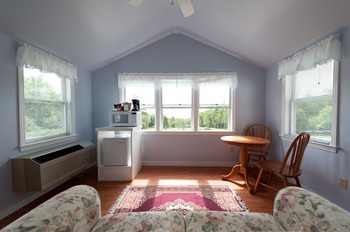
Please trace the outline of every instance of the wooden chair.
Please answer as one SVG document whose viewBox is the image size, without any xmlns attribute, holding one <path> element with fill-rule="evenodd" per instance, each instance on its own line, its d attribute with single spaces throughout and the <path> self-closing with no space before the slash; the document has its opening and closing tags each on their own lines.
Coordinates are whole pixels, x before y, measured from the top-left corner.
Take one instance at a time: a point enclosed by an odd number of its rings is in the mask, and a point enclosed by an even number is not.
<svg viewBox="0 0 350 232">
<path fill-rule="evenodd" d="M 265 138 L 271 141 L 272 139 L 272 132 L 270 128 L 267 125 L 263 124 L 252 124 L 245 129 L 244 134 L 248 136 L 258 137 Z M 258 159 L 252 159 L 258 162 L 264 160 L 266 160 L 266 156 L 268 153 L 268 151 L 270 144 L 268 144 L 262 147 L 248 147 L 247 150 L 248 157 L 248 161 L 250 161 L 252 156 L 256 157 Z"/>
<path fill-rule="evenodd" d="M 298 135 L 290 146 L 282 162 L 274 160 L 268 160 L 262 161 L 258 164 L 258 168 L 260 169 L 259 173 L 254 189 L 254 194 L 260 184 L 271 189 L 278 190 L 278 188 L 272 187 L 271 182 L 272 176 L 275 175 L 283 179 L 285 187 L 292 184 L 288 182 L 288 178 L 295 178 L 296 186 L 301 187 L 300 182 L 298 177 L 302 174 L 302 170 L 300 168 L 304 153 L 306 147 L 310 139 L 310 135 L 306 132 L 302 132 L 302 133 Z M 269 173 L 268 180 L 266 184 L 261 182 L 262 177 L 265 170 Z"/>
</svg>

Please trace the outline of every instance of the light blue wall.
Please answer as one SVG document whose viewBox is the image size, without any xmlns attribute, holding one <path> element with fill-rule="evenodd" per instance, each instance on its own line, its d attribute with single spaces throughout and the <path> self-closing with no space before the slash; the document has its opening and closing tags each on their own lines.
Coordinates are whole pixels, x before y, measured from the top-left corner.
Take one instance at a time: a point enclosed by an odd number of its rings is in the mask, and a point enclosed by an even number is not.
<svg viewBox="0 0 350 232">
<path fill-rule="evenodd" d="M 249 122 L 264 122 L 272 128 L 274 135 L 270 154 L 277 157 L 279 149 L 288 147 L 289 143 L 280 141 L 278 134 L 281 130 L 281 82 L 277 80 L 277 65 L 265 71 L 229 55 L 181 35 L 172 35 L 92 73 L 90 78 L 90 73 L 78 68 L 78 75 L 79 81 L 76 86 L 76 124 L 78 139 L 95 141 L 95 128 L 108 125 L 108 114 L 114 103 L 118 101 L 117 78 L 117 72 L 199 72 L 232 71 L 238 73 L 236 129 L 239 134 Z M 350 96 L 350 29 L 342 34 L 343 46 L 343 59 L 341 63 L 339 97 L 339 122 L 338 135 L 340 148 L 338 153 L 329 153 L 308 147 L 305 156 L 302 167 L 304 171 L 300 181 L 304 186 L 327 198 L 346 209 L 350 211 L 350 197 L 349 190 L 343 190 L 338 187 L 338 177 L 344 177 L 350 180 L 350 124 L 348 119 L 350 114 L 349 100 Z M 12 193 L 10 157 L 21 155 L 18 149 L 18 110 L 17 71 L 14 63 L 17 46 L 17 41 L 5 34 L 0 33 L 0 152 L 0 211 L 1 211 L 34 193 Z M 218 160 L 224 162 L 237 160 L 237 154 L 233 155 L 218 141 L 220 136 L 205 137 L 202 139 L 183 136 L 177 141 L 170 136 L 163 137 L 155 135 L 145 137 L 143 160 L 161 162 L 214 162 Z M 194 148 L 184 149 L 184 144 Z M 192 144 L 207 144 L 199 147 Z M 181 149 L 177 149 L 176 144 L 181 145 Z M 170 144 L 172 149 L 167 149 Z"/>
<path fill-rule="evenodd" d="M 17 48 L 17 41 L 13 38 L 0 32 L 0 119 L 0 177 L 0 212 L 15 204 L 34 193 L 32 192 L 24 193 L 12 192 L 12 184 L 11 163 L 8 157 L 15 157 L 24 154 L 18 151 L 19 139 L 18 116 L 18 92 L 17 69 L 15 65 L 15 59 Z M 75 91 L 76 103 L 76 131 L 78 135 L 78 139 L 92 141 L 92 110 L 91 103 L 92 99 L 91 92 L 91 75 L 90 73 L 78 68 L 78 77 L 79 81 L 76 85 Z M 27 151 L 27 153 L 35 151 Z"/>
<path fill-rule="evenodd" d="M 265 71 L 262 69 L 247 63 L 241 60 L 184 36 L 176 34 L 167 37 L 151 45 L 136 52 L 92 73 L 92 91 L 93 97 L 92 101 L 93 109 L 93 127 L 99 127 L 108 125 L 108 114 L 112 108 L 114 103 L 118 101 L 117 76 L 118 72 L 204 72 L 238 72 L 237 106 L 237 131 L 241 132 L 247 123 L 257 121 L 264 122 L 264 109 L 265 105 L 264 100 L 265 96 L 264 90 L 265 82 L 264 84 Z"/>
<path fill-rule="evenodd" d="M 340 66 L 339 87 L 338 108 L 338 143 L 339 149 L 338 153 L 332 153 L 309 147 L 306 150 L 303 161 L 302 166 L 303 173 L 300 179 L 303 186 L 321 195 L 349 211 L 350 211 L 350 191 L 339 188 L 338 183 L 339 176 L 350 180 L 350 125 L 349 121 L 350 109 L 349 101 L 350 97 L 350 29 L 346 29 L 342 34 L 342 52 L 343 56 Z M 276 66 L 267 71 L 266 80 L 266 115 L 265 113 L 266 122 L 276 131 L 281 132 L 281 111 L 282 85 L 281 81 L 277 80 L 277 63 Z M 271 148 L 273 152 L 270 154 L 279 154 L 274 157 L 281 157 L 280 153 L 276 153 L 282 146 L 285 153 L 290 143 L 286 142 L 282 142 L 276 134 Z"/>
<path fill-rule="evenodd" d="M 118 102 L 117 75 L 120 72 L 215 72 L 237 72 L 238 76 L 236 130 L 240 134 L 247 124 L 255 122 L 264 122 L 265 118 L 265 71 L 262 69 L 185 36 L 178 34 L 174 34 L 152 44 L 103 68 L 92 73 L 93 103 L 93 127 L 100 127 L 108 125 L 108 115 L 113 107 L 113 103 Z M 232 162 L 238 160 L 238 155 L 234 155 L 229 151 L 229 147 L 224 145 L 220 140 L 220 135 L 208 135 L 196 136 L 183 134 L 178 136 L 168 135 L 148 135 L 142 136 L 143 156 L 143 161 L 149 164 L 165 164 L 163 165 L 190 164 L 206 165 L 213 164 L 226 164 L 231 165 Z"/>
</svg>

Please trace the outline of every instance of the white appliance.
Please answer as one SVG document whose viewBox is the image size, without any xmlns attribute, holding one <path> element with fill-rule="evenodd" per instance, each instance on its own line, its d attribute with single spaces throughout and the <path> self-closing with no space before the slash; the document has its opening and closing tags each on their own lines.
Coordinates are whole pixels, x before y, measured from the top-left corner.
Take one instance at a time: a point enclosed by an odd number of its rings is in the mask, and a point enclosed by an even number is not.
<svg viewBox="0 0 350 232">
<path fill-rule="evenodd" d="M 115 137 L 109 138 L 103 138 L 103 142 L 102 161 L 104 166 L 126 166 L 130 165 L 131 161 L 131 146 L 130 139 L 131 141 L 130 135 L 126 134 L 121 134 L 123 135 L 115 135 Z"/>
<path fill-rule="evenodd" d="M 137 127 L 141 125 L 141 112 L 137 111 L 114 111 L 110 112 L 110 126 L 123 127 Z"/>
</svg>

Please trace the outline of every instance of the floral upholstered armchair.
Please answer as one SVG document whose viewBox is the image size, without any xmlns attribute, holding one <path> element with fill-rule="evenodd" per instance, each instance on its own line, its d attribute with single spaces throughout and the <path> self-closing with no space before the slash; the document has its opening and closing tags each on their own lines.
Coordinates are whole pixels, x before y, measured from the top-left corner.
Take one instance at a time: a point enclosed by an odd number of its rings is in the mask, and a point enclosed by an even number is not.
<svg viewBox="0 0 350 232">
<path fill-rule="evenodd" d="M 305 189 L 296 187 L 289 187 L 279 191 L 279 192 L 275 200 L 274 209 L 274 216 L 279 223 L 288 231 L 350 231 L 350 214 L 346 211 L 318 195 Z"/>
</svg>

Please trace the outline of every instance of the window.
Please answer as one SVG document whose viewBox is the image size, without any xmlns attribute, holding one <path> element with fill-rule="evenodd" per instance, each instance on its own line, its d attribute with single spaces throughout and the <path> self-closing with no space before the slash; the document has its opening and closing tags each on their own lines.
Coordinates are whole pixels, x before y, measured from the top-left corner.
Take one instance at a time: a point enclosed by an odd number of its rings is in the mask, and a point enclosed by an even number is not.
<svg viewBox="0 0 350 232">
<path fill-rule="evenodd" d="M 31 69 L 20 67 L 19 78 L 21 85 L 20 90 L 24 97 L 20 99 L 21 109 L 21 134 L 22 147 L 31 144 L 59 138 L 72 134 L 73 130 L 72 107 L 72 81 L 68 79 L 60 77 L 53 73 L 44 73 L 37 69 Z"/>
<path fill-rule="evenodd" d="M 286 99 L 285 110 L 290 113 L 286 115 L 286 130 L 290 134 L 295 135 L 305 131 L 309 132 L 313 141 L 315 141 L 335 146 L 336 129 L 337 95 L 337 76 L 338 62 L 333 61 L 320 65 L 310 70 L 298 72 L 297 74 L 286 77 L 285 86 L 286 84 Z"/>
<path fill-rule="evenodd" d="M 140 99 L 142 115 L 142 130 L 165 131 L 234 131 L 233 115 L 235 111 L 234 96 L 237 79 L 235 73 L 212 73 L 210 74 L 119 74 L 120 100 L 130 102 L 133 98 Z"/>
<path fill-rule="evenodd" d="M 161 93 L 161 113 L 162 117 L 161 119 L 162 125 L 161 130 L 192 130 L 193 121 L 192 116 L 192 86 L 177 86 L 173 85 L 171 86 L 164 86 L 160 89 Z"/>
<path fill-rule="evenodd" d="M 21 150 L 27 150 L 68 140 L 75 136 L 74 105 L 74 81 L 69 78 L 61 77 L 54 72 L 41 70 L 32 66 L 33 65 L 18 65 L 19 87 L 19 102 L 20 124 L 20 146 Z"/>
<path fill-rule="evenodd" d="M 126 92 L 126 88 L 124 88 L 119 92 L 124 94 L 122 98 L 121 96 L 122 102 L 128 101 L 126 102 L 131 102 L 131 99 L 139 99 L 141 104 L 140 107 L 142 111 L 142 129 L 144 130 L 148 130 L 153 131 L 156 129 L 155 116 L 156 112 L 155 95 L 155 89 L 153 85 L 149 85 L 144 87 L 133 86 L 129 86 Z"/>
<path fill-rule="evenodd" d="M 229 130 L 231 121 L 230 114 L 232 107 L 231 108 L 232 101 L 230 87 L 228 86 L 207 86 L 199 88 L 199 130 Z"/>
<path fill-rule="evenodd" d="M 337 137 L 337 105 L 338 75 L 339 61 L 341 58 L 341 47 L 337 36 L 332 36 L 307 48 L 288 59 L 283 61 L 279 65 L 279 76 L 283 81 L 283 91 L 284 99 L 283 101 L 282 134 L 285 135 L 295 136 L 305 131 L 311 134 L 310 144 L 316 147 L 336 152 Z"/>
</svg>

